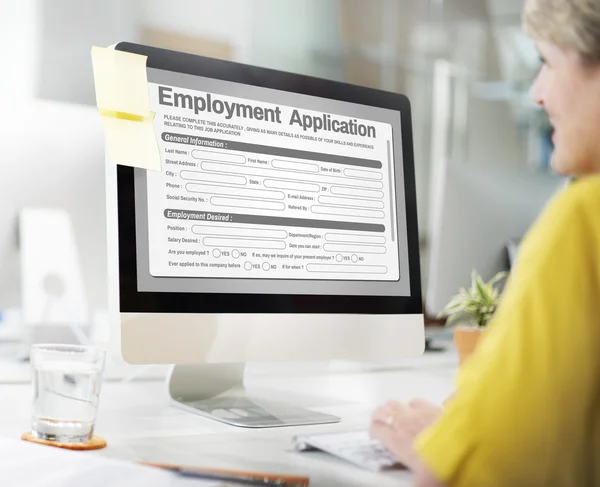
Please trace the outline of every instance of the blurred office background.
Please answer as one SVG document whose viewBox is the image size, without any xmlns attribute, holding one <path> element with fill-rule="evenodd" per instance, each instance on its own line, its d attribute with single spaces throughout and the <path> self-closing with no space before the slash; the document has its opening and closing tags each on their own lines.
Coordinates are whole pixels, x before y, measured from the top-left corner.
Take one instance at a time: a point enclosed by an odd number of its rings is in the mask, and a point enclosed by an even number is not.
<svg viewBox="0 0 600 487">
<path fill-rule="evenodd" d="M 91 314 L 101 316 L 106 306 L 106 292 L 103 283 L 106 258 L 101 230 L 103 210 L 103 140 L 97 123 L 84 121 L 94 110 L 95 101 L 90 52 L 91 45 L 105 46 L 124 40 L 206 55 L 405 93 L 411 99 L 424 290 L 427 285 L 431 227 L 431 211 L 437 197 L 433 177 L 440 162 L 471 168 L 508 167 L 525 172 L 548 171 L 549 129 L 543 112 L 529 101 L 527 91 L 539 68 L 538 56 L 531 40 L 522 35 L 520 24 L 521 0 L 89 0 L 0 0 L 0 105 L 3 109 L 0 126 L 0 309 L 19 307 L 20 284 L 15 233 L 16 206 L 64 206 L 70 209 L 78 238 L 85 239 L 80 250 Z M 61 137 L 64 145 L 35 152 L 36 137 L 27 137 L 29 123 Z M 89 168 L 76 177 L 82 184 L 77 190 L 68 178 L 75 170 L 64 151 L 71 147 Z M 27 172 L 41 163 L 55 168 L 54 181 L 43 170 Z M 70 122 L 69 129 L 61 131 L 61 124 Z M 467 233 L 465 239 L 478 238 Z"/>
</svg>

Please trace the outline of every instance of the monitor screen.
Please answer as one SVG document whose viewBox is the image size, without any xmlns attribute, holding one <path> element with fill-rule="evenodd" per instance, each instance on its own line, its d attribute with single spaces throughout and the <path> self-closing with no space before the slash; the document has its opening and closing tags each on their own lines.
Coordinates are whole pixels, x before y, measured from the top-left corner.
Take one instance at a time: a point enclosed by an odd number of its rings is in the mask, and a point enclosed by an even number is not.
<svg viewBox="0 0 600 487">
<path fill-rule="evenodd" d="M 391 109 L 148 67 L 149 93 L 162 162 L 162 171 L 134 170 L 137 286 L 138 292 L 382 296 L 410 296 L 411 292 L 400 111 Z"/>
</svg>

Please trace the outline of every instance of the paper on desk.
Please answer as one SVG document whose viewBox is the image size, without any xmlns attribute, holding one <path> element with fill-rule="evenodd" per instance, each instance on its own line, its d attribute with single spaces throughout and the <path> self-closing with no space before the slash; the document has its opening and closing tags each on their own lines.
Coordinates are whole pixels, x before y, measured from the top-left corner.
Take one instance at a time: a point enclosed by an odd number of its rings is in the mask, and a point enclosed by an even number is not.
<svg viewBox="0 0 600 487">
<path fill-rule="evenodd" d="M 150 104 L 146 68 L 147 57 L 140 55 L 94 46 L 91 52 L 97 105 L 102 119 L 110 159 L 112 163 L 153 170 L 161 170 L 160 155 L 153 125 L 154 114 L 150 110 Z"/>
<path fill-rule="evenodd" d="M 105 458 L 96 452 L 80 452 L 63 450 L 12 439 L 0 439 L 0 486 L 5 487 L 127 487 L 222 487 L 226 484 L 212 481 L 185 478 L 171 472 L 122 461 Z"/>
</svg>

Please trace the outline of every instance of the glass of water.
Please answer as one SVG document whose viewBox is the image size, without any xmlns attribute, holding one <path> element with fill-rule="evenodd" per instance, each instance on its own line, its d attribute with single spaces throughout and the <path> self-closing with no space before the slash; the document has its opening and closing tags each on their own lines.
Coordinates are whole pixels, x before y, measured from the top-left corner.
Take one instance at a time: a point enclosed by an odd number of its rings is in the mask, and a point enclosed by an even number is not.
<svg viewBox="0 0 600 487">
<path fill-rule="evenodd" d="M 56 345 L 36 344 L 31 347 L 31 363 L 33 370 L 33 386 L 34 392 L 32 414 L 32 433 L 35 438 L 51 441 L 71 443 L 90 441 L 93 435 L 100 395 L 106 352 L 98 348 L 74 345 Z"/>
</svg>

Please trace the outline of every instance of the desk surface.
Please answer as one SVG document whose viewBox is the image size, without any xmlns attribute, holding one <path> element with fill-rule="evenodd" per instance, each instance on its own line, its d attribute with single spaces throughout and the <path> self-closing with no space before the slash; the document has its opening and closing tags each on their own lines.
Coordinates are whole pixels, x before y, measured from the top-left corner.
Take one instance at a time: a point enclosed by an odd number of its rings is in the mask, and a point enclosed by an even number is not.
<svg viewBox="0 0 600 487">
<path fill-rule="evenodd" d="M 457 361 L 455 354 L 451 352 L 428 354 L 416 359 L 375 365 L 340 363 L 327 367 L 260 367 L 249 374 L 248 387 L 257 392 L 268 389 L 273 391 L 271 398 L 283 397 L 300 405 L 342 417 L 340 424 L 303 427 L 291 427 L 256 430 L 237 428 L 209 420 L 180 409 L 170 404 L 163 381 L 111 382 L 104 383 L 96 432 L 107 439 L 109 446 L 98 452 L 87 452 L 82 454 L 102 455 L 133 461 L 137 460 L 243 469 L 305 475 L 309 476 L 313 487 L 403 486 L 410 485 L 410 474 L 401 471 L 382 474 L 373 474 L 319 452 L 297 453 L 291 447 L 291 436 L 301 433 L 351 430 L 367 427 L 370 414 L 375 406 L 389 399 L 407 400 L 414 397 L 422 397 L 440 404 L 451 392 Z M 0 387 L 0 436 L 16 438 L 29 428 L 31 389 L 30 384 L 5 384 Z"/>
</svg>

